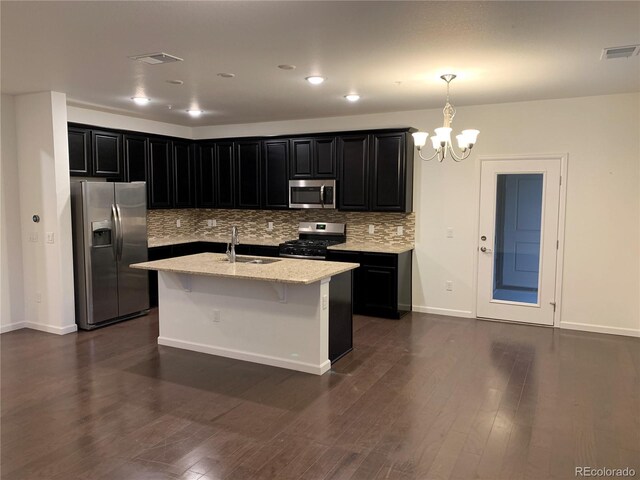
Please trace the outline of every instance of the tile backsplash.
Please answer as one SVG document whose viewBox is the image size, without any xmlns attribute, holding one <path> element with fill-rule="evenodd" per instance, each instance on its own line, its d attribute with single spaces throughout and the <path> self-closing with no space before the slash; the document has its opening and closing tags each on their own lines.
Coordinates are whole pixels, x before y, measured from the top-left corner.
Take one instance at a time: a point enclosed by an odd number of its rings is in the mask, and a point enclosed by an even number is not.
<svg viewBox="0 0 640 480">
<path fill-rule="evenodd" d="M 153 238 L 191 236 L 221 236 L 229 234 L 233 225 L 238 226 L 242 243 L 250 243 L 250 239 L 270 239 L 282 241 L 298 238 L 298 223 L 304 221 L 345 223 L 347 227 L 347 237 L 349 241 L 399 245 L 408 243 L 413 244 L 415 240 L 415 213 L 345 212 L 334 210 L 293 210 L 287 211 L 265 210 L 184 209 L 183 209 L 174 210 L 151 210 L 147 211 L 148 236 Z M 207 220 L 216 220 L 216 227 L 207 227 Z M 273 231 L 267 231 L 267 222 L 273 222 Z M 369 225 L 374 225 L 374 234 L 369 234 Z M 403 235 L 397 235 L 398 227 L 403 227 Z M 177 228 L 177 220 L 180 220 L 181 226 Z"/>
</svg>

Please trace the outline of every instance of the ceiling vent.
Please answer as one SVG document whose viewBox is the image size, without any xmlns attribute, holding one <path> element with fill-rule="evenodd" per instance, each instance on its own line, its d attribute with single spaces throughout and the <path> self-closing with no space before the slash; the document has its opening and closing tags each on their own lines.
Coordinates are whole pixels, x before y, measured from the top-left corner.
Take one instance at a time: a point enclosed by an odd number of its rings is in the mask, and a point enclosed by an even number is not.
<svg viewBox="0 0 640 480">
<path fill-rule="evenodd" d="M 601 57 L 601 60 L 605 60 L 620 58 L 628 58 L 632 56 L 637 55 L 640 51 L 640 45 L 628 45 L 630 46 L 611 47 L 603 49 Z"/>
<path fill-rule="evenodd" d="M 183 61 L 183 59 L 163 52 L 147 54 L 142 55 L 130 56 L 129 58 L 133 60 L 142 62 L 150 65 L 154 65 L 170 63 Z"/>
</svg>

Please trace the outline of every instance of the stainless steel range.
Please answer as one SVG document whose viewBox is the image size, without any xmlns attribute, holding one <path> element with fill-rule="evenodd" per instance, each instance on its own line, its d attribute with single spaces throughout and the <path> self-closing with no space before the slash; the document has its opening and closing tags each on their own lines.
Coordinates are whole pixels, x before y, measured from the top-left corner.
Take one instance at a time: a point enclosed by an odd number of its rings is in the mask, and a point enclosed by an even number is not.
<svg viewBox="0 0 640 480">
<path fill-rule="evenodd" d="M 288 241 L 279 245 L 279 256 L 289 258 L 316 259 L 321 260 L 326 258 L 328 245 L 329 246 L 346 242 L 346 225 L 338 223 L 305 222 L 301 222 L 298 229 L 299 239 Z"/>
</svg>

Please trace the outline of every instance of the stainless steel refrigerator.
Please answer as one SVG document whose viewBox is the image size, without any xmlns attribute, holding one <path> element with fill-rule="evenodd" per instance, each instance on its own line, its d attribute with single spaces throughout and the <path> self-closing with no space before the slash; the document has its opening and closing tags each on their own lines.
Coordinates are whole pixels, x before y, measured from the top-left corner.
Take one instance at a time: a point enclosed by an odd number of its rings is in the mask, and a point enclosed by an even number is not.
<svg viewBox="0 0 640 480">
<path fill-rule="evenodd" d="M 118 182 L 97 182 L 81 181 L 71 183 L 71 196 L 73 239 L 76 322 L 80 328 L 88 330 L 148 313 L 149 305 L 147 271 L 131 269 L 129 264 L 147 261 L 146 193 L 145 182 L 122 183 Z"/>
</svg>

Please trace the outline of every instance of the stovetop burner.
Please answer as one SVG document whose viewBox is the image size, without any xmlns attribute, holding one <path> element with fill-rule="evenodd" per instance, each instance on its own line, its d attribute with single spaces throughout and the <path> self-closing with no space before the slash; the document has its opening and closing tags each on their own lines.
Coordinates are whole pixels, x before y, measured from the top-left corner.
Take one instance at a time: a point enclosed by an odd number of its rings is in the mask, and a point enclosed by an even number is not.
<svg viewBox="0 0 640 480">
<path fill-rule="evenodd" d="M 301 222 L 299 226 L 299 239 L 287 241 L 280 244 L 279 253 L 281 257 L 286 257 L 316 259 L 322 259 L 326 258 L 327 247 L 346 242 L 345 224 Z"/>
</svg>

